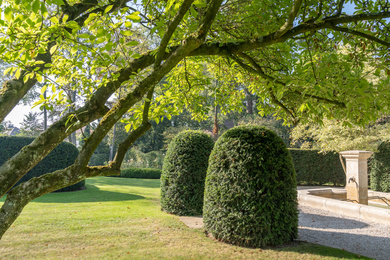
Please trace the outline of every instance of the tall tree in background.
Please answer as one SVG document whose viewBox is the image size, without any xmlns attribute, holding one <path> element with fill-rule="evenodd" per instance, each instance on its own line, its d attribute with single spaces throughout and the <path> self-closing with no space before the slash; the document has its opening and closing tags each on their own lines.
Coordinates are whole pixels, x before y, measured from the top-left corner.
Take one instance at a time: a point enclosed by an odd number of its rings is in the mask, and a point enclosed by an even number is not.
<svg viewBox="0 0 390 260">
<path fill-rule="evenodd" d="M 128 148 L 151 126 L 149 120 L 159 122 L 162 116 L 170 117 L 187 107 L 196 119 L 203 119 L 209 110 L 204 93 L 216 97 L 221 113 L 242 108 L 245 92 L 232 85 L 231 78 L 257 96 L 260 113 L 284 117 L 294 124 L 310 121 L 321 122 L 324 118 L 347 119 L 349 123 L 364 124 L 377 118 L 382 113 L 389 113 L 389 76 L 379 77 L 389 69 L 389 1 L 294 1 L 222 0 L 199 1 L 189 0 L 177 1 L 143 0 L 135 3 L 129 0 L 3 0 L 0 5 L 3 12 L 0 21 L 0 58 L 12 66 L 4 72 L 14 78 L 4 83 L 0 91 L 0 123 L 37 82 L 45 83 L 44 91 L 49 90 L 47 97 L 42 96 L 36 105 L 57 106 L 64 107 L 63 115 L 32 142 L 0 167 L 0 196 L 8 195 L 0 211 L 0 238 L 30 201 L 42 195 L 72 184 L 89 177 L 119 174 L 122 161 Z M 70 134 L 100 117 L 99 125 L 85 142 L 74 164 L 65 169 L 40 176 L 11 189 L 15 183 Z M 118 147 L 114 160 L 103 167 L 89 167 L 88 162 L 94 151 L 108 132 L 126 113 L 128 122 L 128 136 Z M 64 87 L 72 83 L 72 89 L 86 100 L 77 110 L 71 112 L 71 101 L 64 93 Z M 142 25 L 145 29 L 145 35 L 153 36 L 153 49 L 145 53 L 138 52 L 145 43 L 133 35 Z M 378 78 L 375 84 L 366 81 L 363 63 L 370 63 Z M 105 103 L 122 86 L 128 92 L 109 109 Z M 218 88 L 210 89 L 207 84 L 217 71 L 213 66 L 221 70 Z M 344 4 L 353 2 L 356 7 L 354 14 L 345 14 Z M 209 75 L 203 73 L 204 63 L 208 63 Z M 157 85 L 164 78 L 170 83 Z M 346 47 L 343 53 L 336 52 L 342 46 Z"/>
<path fill-rule="evenodd" d="M 30 137 L 36 137 L 43 131 L 42 122 L 40 119 L 41 117 L 40 113 L 36 112 L 29 112 L 29 113 L 25 115 L 21 124 L 21 131 L 22 135 Z"/>
</svg>

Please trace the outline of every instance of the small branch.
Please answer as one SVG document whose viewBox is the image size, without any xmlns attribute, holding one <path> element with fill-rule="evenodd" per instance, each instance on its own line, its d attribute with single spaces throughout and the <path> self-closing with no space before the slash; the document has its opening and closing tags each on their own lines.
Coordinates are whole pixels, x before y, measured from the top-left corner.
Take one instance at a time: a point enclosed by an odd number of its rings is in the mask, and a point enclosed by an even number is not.
<svg viewBox="0 0 390 260">
<path fill-rule="evenodd" d="M 120 144 L 119 144 L 117 152 L 113 161 L 112 167 L 115 168 L 119 169 L 121 165 L 125 155 L 129 148 L 133 145 L 135 141 L 151 128 L 151 125 L 148 118 L 151 101 L 153 97 L 154 90 L 154 86 L 147 94 L 147 99 L 149 99 L 145 101 L 143 113 L 143 118 L 142 123 L 139 127 L 132 131 L 124 141 Z"/>
<path fill-rule="evenodd" d="M 346 0 L 340 0 L 338 4 L 338 8 L 336 13 L 335 16 L 337 17 L 341 15 L 342 11 L 345 1 Z"/>
<path fill-rule="evenodd" d="M 155 62 L 154 67 L 155 70 L 158 69 L 164 56 L 166 48 L 168 45 L 169 41 L 176 30 L 177 27 L 187 12 L 194 1 L 195 0 L 184 0 L 172 21 L 170 22 L 166 31 L 162 39 L 157 53 Z"/>
<path fill-rule="evenodd" d="M 305 39 L 306 44 L 307 44 L 309 56 L 310 56 L 311 62 L 310 64 L 312 69 L 314 78 L 315 78 L 316 83 L 316 85 L 319 81 L 317 77 L 315 68 L 313 62 L 313 58 L 310 50 L 310 46 L 307 39 Z"/>
<path fill-rule="evenodd" d="M 273 92 L 271 88 L 268 89 L 272 102 L 274 103 L 280 107 L 281 107 L 284 112 L 286 113 L 292 118 L 294 125 L 298 123 L 299 119 L 297 119 L 295 115 L 282 103 L 277 99 Z"/>
<path fill-rule="evenodd" d="M 297 15 L 302 4 L 302 0 L 295 0 L 291 11 L 286 22 L 284 24 L 275 34 L 274 37 L 277 38 L 281 37 L 283 35 L 290 29 L 293 27 L 293 22 L 295 19 Z"/>
<path fill-rule="evenodd" d="M 349 28 L 334 26 L 333 25 L 329 27 L 335 31 L 339 31 L 355 35 L 365 38 L 378 43 L 387 47 L 390 47 L 390 42 L 387 42 L 377 38 L 371 35 L 361 32 L 349 29 Z"/>
<path fill-rule="evenodd" d="M 241 67 L 250 72 L 258 75 L 265 79 L 277 84 L 284 86 L 286 86 L 287 85 L 283 82 L 275 78 L 264 73 L 264 72 L 259 65 L 255 62 L 253 58 L 248 55 L 244 53 L 241 53 L 240 56 L 241 56 L 248 60 L 256 69 L 253 68 L 245 64 L 240 60 L 232 55 L 231 56 Z M 338 101 L 332 100 L 318 96 L 312 95 L 304 94 L 296 90 L 290 90 L 293 94 L 298 94 L 307 98 L 311 98 L 331 104 L 333 104 L 344 108 L 346 107 L 344 103 Z"/>
</svg>

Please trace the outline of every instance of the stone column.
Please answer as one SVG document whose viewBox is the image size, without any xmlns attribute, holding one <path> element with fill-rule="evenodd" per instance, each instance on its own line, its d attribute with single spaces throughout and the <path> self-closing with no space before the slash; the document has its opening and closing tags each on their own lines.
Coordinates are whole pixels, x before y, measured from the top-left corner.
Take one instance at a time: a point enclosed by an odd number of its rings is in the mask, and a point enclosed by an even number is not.
<svg viewBox="0 0 390 260">
<path fill-rule="evenodd" d="M 346 179 L 347 199 L 353 202 L 368 205 L 368 184 L 367 163 L 367 159 L 374 153 L 370 151 L 364 151 L 354 150 L 352 151 L 345 151 L 340 153 L 346 160 Z"/>
</svg>

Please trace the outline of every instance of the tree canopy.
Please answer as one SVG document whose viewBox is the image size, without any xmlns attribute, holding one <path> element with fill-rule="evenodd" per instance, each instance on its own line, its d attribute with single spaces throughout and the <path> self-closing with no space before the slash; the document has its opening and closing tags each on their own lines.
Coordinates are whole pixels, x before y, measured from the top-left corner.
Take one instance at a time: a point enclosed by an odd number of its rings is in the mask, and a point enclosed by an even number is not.
<svg viewBox="0 0 390 260">
<path fill-rule="evenodd" d="M 293 124 L 312 121 L 319 122 L 326 118 L 346 120 L 347 124 L 365 124 L 389 112 L 389 49 L 390 45 L 389 26 L 389 1 L 339 0 L 331 1 L 207 0 L 44 0 L 2 0 L 1 4 L 2 14 L 0 21 L 0 59 L 11 66 L 4 71 L 9 78 L 0 89 L 0 123 L 37 82 L 42 83 L 41 96 L 36 105 L 50 109 L 57 106 L 65 108 L 62 116 L 32 142 L 0 167 L 0 197 L 8 194 L 0 212 L 0 238 L 10 226 L 28 202 L 39 196 L 89 177 L 118 174 L 125 153 L 135 140 L 151 127 L 150 120 L 160 121 L 163 116 L 169 117 L 187 107 L 196 119 L 202 119 L 208 110 L 207 96 L 213 96 L 223 113 L 241 108 L 246 90 L 260 97 L 258 108 L 261 114 L 271 114 L 288 119 Z M 74 164 L 65 169 L 33 179 L 10 190 L 16 182 L 70 134 L 97 119 L 101 120 L 97 128 L 86 140 Z M 88 162 L 95 149 L 118 120 L 127 121 L 128 136 L 118 147 L 114 160 L 107 165 L 99 167 L 89 167 Z M 77 109 L 68 93 L 72 91 L 83 97 L 84 103 Z M 120 91 L 122 96 L 109 106 L 110 98 Z M 347 3 L 355 6 L 353 13 L 345 13 Z"/>
</svg>

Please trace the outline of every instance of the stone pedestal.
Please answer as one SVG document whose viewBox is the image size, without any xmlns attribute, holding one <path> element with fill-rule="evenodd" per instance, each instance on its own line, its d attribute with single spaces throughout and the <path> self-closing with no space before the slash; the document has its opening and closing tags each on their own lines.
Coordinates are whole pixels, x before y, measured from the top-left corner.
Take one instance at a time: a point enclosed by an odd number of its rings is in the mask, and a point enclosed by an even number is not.
<svg viewBox="0 0 390 260">
<path fill-rule="evenodd" d="M 346 173 L 346 179 L 347 199 L 353 202 L 368 205 L 368 184 L 367 163 L 367 159 L 374 153 L 370 151 L 363 151 L 355 150 L 353 151 L 345 151 L 339 153 L 346 159 L 346 165 L 345 169 Z"/>
</svg>

